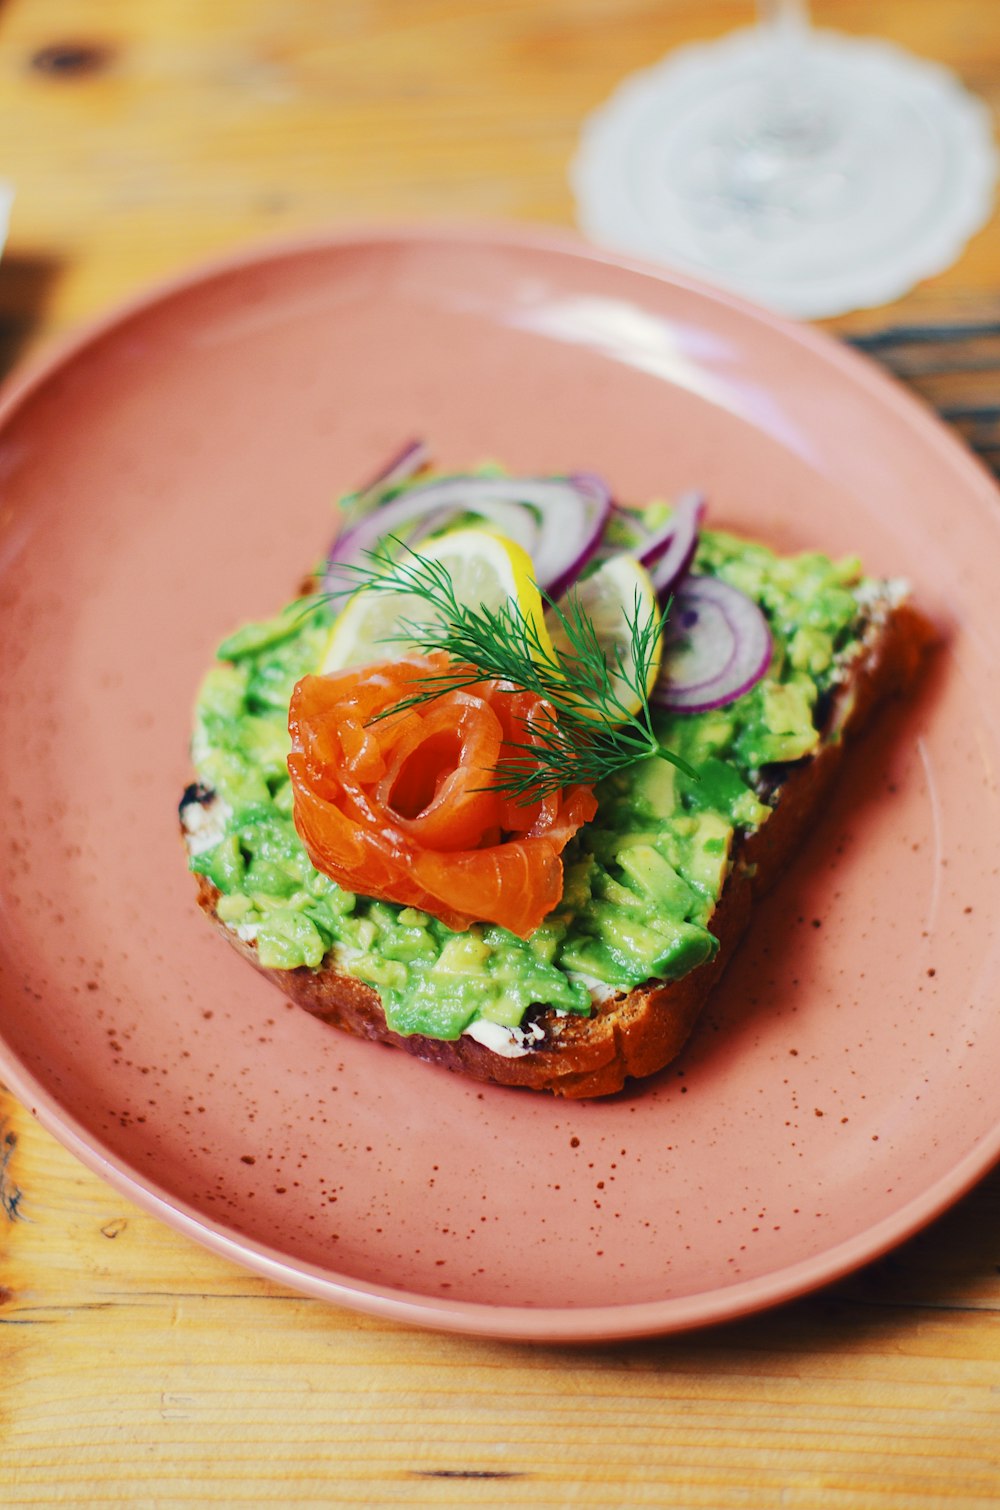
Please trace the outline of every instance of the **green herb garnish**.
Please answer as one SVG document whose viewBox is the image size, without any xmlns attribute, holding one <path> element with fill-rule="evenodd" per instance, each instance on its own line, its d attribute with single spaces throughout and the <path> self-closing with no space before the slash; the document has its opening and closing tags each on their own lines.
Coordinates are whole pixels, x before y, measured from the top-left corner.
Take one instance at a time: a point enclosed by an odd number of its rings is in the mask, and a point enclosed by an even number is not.
<svg viewBox="0 0 1000 1510">
<path fill-rule="evenodd" d="M 546 646 L 513 598 L 497 610 L 471 607 L 457 599 L 449 572 L 442 563 L 424 558 L 404 545 L 396 558 L 385 547 L 402 545 L 393 539 L 368 555 L 370 564 L 337 567 L 351 575 L 352 587 L 316 598 L 315 605 L 361 590 L 412 596 L 433 610 L 430 621 L 401 617 L 398 630 L 423 653 L 443 652 L 455 664 L 454 669 L 426 676 L 422 688 L 378 716 L 390 717 L 453 691 L 495 678 L 546 699 L 556 718 L 532 729 L 538 744 L 510 744 L 514 757 L 497 765 L 493 787 L 527 804 L 577 783 L 591 785 L 640 759 L 663 758 L 697 780 L 691 766 L 661 744 L 654 730 L 646 688 L 666 621 L 655 609 L 643 614 L 638 592 L 631 615 L 625 610 L 630 655 L 616 645 L 610 665 L 590 620 L 572 592 L 560 607 L 544 591 L 540 595 L 563 632 L 568 649 Z"/>
</svg>

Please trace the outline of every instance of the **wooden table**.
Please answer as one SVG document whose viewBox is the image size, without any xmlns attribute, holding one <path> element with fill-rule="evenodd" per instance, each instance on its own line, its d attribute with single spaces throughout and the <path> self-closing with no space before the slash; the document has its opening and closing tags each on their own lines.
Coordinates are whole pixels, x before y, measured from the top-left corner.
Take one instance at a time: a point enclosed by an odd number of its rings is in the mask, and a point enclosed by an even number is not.
<svg viewBox="0 0 1000 1510">
<path fill-rule="evenodd" d="M 896 1254 L 827 1292 L 750 1321 L 679 1339 L 581 1351 L 501 1345 L 411 1332 L 304 1299 L 222 1262 L 143 1214 L 81 1166 L 0 1090 L 0 1358 L 0 1502 L 19 1505 L 333 1504 L 882 1507 L 1000 1504 L 1000 1174 Z M 478 218 L 572 222 L 565 168 L 582 118 L 620 78 L 683 40 L 744 24 L 750 5 L 707 0 L 258 0 L 7 0 L 0 11 L 0 171 L 18 186 L 13 231 L 0 272 L 0 351 L 6 366 L 155 278 L 260 235 L 360 220 Z M 953 268 L 892 307 L 838 321 L 841 332 L 873 332 L 875 353 L 895 357 L 994 459 L 995 343 L 984 333 L 978 372 L 914 359 L 915 346 L 879 336 L 887 326 L 979 326 L 1000 321 L 1000 220 L 994 220 Z M 982 0 L 828 0 L 815 6 L 820 23 L 881 33 L 949 64 L 985 99 L 1000 99 L 1000 12 Z"/>
</svg>

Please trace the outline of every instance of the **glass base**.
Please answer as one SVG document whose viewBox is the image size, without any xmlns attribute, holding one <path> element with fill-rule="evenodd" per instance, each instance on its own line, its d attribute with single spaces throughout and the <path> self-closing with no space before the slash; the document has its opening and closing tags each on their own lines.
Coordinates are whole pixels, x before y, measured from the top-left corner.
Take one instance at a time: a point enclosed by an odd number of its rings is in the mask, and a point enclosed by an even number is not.
<svg viewBox="0 0 1000 1510">
<path fill-rule="evenodd" d="M 946 70 L 912 57 L 887 43 L 813 31 L 788 52 L 759 29 L 677 52 L 654 69 L 628 80 L 586 127 L 573 173 L 582 226 L 595 240 L 688 269 L 788 313 L 817 318 L 897 297 L 919 279 L 948 265 L 990 212 L 996 164 L 988 113 Z"/>
</svg>

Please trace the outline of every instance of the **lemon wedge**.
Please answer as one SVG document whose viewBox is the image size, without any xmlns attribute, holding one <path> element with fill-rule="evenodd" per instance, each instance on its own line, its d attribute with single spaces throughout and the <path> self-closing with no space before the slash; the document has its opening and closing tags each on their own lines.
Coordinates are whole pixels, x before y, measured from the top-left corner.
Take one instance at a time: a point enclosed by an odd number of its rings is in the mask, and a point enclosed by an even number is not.
<svg viewBox="0 0 1000 1510">
<path fill-rule="evenodd" d="M 544 606 L 535 581 L 531 557 L 519 544 L 492 530 L 463 527 L 423 543 L 410 554 L 414 560 L 433 561 L 446 570 L 459 604 L 496 612 L 511 600 L 532 629 L 542 654 L 551 654 L 551 642 L 544 618 Z M 363 587 L 350 597 L 332 627 L 321 669 L 324 674 L 399 656 L 412 646 L 412 637 L 402 630 L 401 623 L 430 625 L 440 620 L 433 603 L 418 593 Z"/>
<path fill-rule="evenodd" d="M 660 613 L 656 592 L 649 573 L 636 557 L 626 554 L 615 554 L 588 577 L 574 585 L 558 604 L 565 613 L 574 601 L 590 623 L 611 675 L 613 694 L 622 707 L 622 723 L 643 706 L 634 691 L 638 676 L 633 650 L 630 622 L 642 625 L 651 618 L 658 626 Z M 549 628 L 554 648 L 572 658 L 573 651 L 563 627 L 556 616 L 550 615 Z M 649 666 L 645 689 L 648 695 L 656 682 L 661 662 L 661 640 L 658 636 Z"/>
</svg>

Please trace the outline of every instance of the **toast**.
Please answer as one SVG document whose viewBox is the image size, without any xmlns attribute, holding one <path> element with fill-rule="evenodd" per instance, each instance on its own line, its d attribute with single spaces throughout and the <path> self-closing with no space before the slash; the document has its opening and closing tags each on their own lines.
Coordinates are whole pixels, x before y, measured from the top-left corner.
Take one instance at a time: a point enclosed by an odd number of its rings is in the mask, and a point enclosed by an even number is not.
<svg viewBox="0 0 1000 1510">
<path fill-rule="evenodd" d="M 767 817 L 749 832 L 736 829 L 730 853 L 730 868 L 707 926 L 719 945 L 713 957 L 672 981 L 654 979 L 597 998 L 589 1015 L 542 1007 L 532 1007 L 515 1030 L 481 1022 L 449 1039 L 392 1031 L 377 988 L 346 972 L 334 947 L 317 967 L 273 968 L 261 962 L 252 930 L 238 930 L 220 915 L 221 892 L 207 874 L 198 875 L 198 903 L 231 944 L 291 1000 L 324 1021 L 358 1037 L 392 1045 L 422 1059 L 479 1080 L 578 1098 L 603 1096 L 619 1091 L 630 1077 L 645 1077 L 663 1068 L 680 1052 L 749 922 L 753 900 L 774 882 L 805 836 L 845 756 L 879 704 L 911 685 L 931 637 L 930 627 L 914 607 L 904 586 L 893 582 L 867 582 L 850 653 L 843 655 L 816 713 L 819 742 L 806 758 L 764 766 L 753 778 L 757 798 L 766 805 Z M 188 788 L 181 803 L 181 825 L 191 856 L 203 849 L 213 828 L 214 790 L 202 779 Z"/>
</svg>

